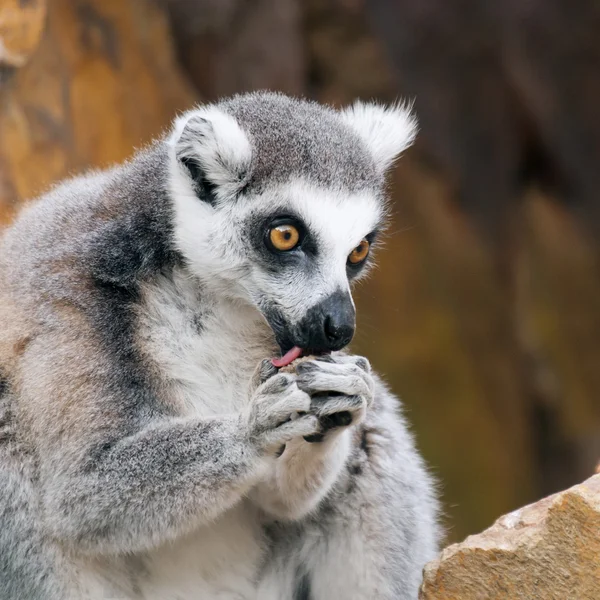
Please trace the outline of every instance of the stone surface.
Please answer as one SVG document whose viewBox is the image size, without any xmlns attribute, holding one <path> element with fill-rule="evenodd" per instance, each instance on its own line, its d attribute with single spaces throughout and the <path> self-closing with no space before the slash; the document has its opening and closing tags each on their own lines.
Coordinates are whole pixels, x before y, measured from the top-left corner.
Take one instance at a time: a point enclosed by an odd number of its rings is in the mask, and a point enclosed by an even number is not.
<svg viewBox="0 0 600 600">
<path fill-rule="evenodd" d="M 166 11 L 160 4 L 146 0 L 52 0 L 44 17 L 42 0 L 1 0 L 0 5 L 0 32 L 4 44 L 11 49 L 12 61 L 0 63 L 0 224 L 8 221 L 19 203 L 45 190 L 48 186 L 70 174 L 92 167 L 103 167 L 124 159 L 167 127 L 177 111 L 188 107 L 197 99 L 179 69 L 175 59 Z M 18 46 L 12 40 L 22 40 Z"/>
<path fill-rule="evenodd" d="M 192 81 L 202 96 L 209 100 L 239 92 L 261 89 L 273 89 L 296 95 L 304 94 L 306 74 L 302 4 L 301 0 L 254 0 L 250 2 L 242 0 L 162 0 L 170 11 L 178 54 Z"/>
<path fill-rule="evenodd" d="M 443 551 L 439 558 L 429 563 L 425 568 L 420 600 L 597 600 L 600 596 L 600 475 L 595 475 L 583 483 L 501 517 L 492 527 L 480 534 L 468 537 L 464 542 L 450 546 Z"/>
<path fill-rule="evenodd" d="M 27 61 L 38 45 L 42 35 L 47 7 L 47 0 L 3 0 L 0 4 L 0 65 L 11 67 L 22 67 Z"/>
</svg>

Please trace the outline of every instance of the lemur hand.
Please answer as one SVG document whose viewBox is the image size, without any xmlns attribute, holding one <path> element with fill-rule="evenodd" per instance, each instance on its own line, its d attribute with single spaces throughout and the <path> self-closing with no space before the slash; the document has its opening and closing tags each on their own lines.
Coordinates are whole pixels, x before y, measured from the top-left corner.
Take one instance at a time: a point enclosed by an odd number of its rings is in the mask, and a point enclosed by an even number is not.
<svg viewBox="0 0 600 600">
<path fill-rule="evenodd" d="M 320 427 L 318 433 L 304 437 L 309 442 L 320 442 L 329 431 L 341 429 L 361 422 L 373 400 L 374 382 L 368 360 L 362 357 L 337 354 L 301 363 L 296 367 L 297 377 L 296 382 L 299 389 L 310 395 L 311 399 L 310 412 L 318 417 Z"/>
<path fill-rule="evenodd" d="M 264 361 L 259 366 L 251 384 L 256 388 L 251 394 L 250 404 L 243 414 L 242 418 L 252 444 L 263 454 L 277 454 L 286 443 L 295 438 L 315 435 L 320 429 L 319 418 L 315 415 L 310 413 L 311 399 L 307 393 L 298 388 L 295 377 L 287 373 L 277 373 L 276 367 L 269 366 L 270 361 Z"/>
</svg>

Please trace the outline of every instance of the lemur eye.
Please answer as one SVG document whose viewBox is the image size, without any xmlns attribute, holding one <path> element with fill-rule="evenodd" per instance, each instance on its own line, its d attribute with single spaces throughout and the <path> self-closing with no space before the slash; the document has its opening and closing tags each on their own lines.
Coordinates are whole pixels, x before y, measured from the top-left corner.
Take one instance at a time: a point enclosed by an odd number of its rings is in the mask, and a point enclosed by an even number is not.
<svg viewBox="0 0 600 600">
<path fill-rule="evenodd" d="M 369 253 L 370 245 L 369 241 L 365 237 L 360 243 L 348 256 L 348 260 L 351 264 L 356 265 L 364 261 L 367 257 Z"/>
<path fill-rule="evenodd" d="M 269 240 L 274 249 L 281 251 L 290 251 L 296 247 L 300 238 L 300 234 L 298 230 L 294 225 L 288 224 L 283 224 L 271 228 L 269 232 Z"/>
</svg>

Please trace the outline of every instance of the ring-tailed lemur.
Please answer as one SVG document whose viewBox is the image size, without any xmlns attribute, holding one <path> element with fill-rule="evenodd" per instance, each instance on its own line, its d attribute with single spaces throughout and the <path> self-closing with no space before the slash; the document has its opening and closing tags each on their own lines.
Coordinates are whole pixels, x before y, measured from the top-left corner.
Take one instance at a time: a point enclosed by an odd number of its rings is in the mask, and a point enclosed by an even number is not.
<svg viewBox="0 0 600 600">
<path fill-rule="evenodd" d="M 144 599 L 149 600 L 251 599 L 256 600 L 415 599 L 422 566 L 436 551 L 436 503 L 432 485 L 392 395 L 370 371 L 367 360 L 339 352 L 353 337 L 355 312 L 349 286 L 364 273 L 385 218 L 383 172 L 412 140 L 415 124 L 406 109 L 363 104 L 341 111 L 275 94 L 244 95 L 192 110 L 177 120 L 171 133 L 119 167 L 69 180 L 26 208 L 3 237 L 0 253 L 0 593 L 2 600 Z M 277 369 L 302 354 L 317 355 L 290 374 Z"/>
</svg>

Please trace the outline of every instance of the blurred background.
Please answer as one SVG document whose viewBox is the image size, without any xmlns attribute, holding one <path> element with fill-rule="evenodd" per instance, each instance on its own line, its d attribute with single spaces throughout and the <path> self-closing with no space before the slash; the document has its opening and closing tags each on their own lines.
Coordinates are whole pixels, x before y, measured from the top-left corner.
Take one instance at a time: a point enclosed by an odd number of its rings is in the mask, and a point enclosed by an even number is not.
<svg viewBox="0 0 600 600">
<path fill-rule="evenodd" d="M 422 129 L 416 146 L 404 155 L 390 180 L 395 215 L 385 249 L 379 255 L 380 268 L 358 289 L 359 331 L 353 350 L 367 355 L 401 397 L 423 453 L 440 482 L 449 542 L 486 527 L 501 514 L 592 475 L 600 453 L 600 4 L 595 0 L 418 0 L 0 0 L 0 223 L 8 223 L 19 205 L 69 174 L 122 160 L 165 129 L 178 110 L 231 93 L 266 88 L 309 97 L 338 106 L 360 98 L 390 102 L 402 96 L 413 101 Z"/>
</svg>

